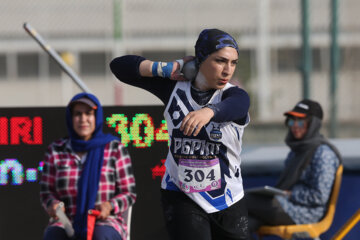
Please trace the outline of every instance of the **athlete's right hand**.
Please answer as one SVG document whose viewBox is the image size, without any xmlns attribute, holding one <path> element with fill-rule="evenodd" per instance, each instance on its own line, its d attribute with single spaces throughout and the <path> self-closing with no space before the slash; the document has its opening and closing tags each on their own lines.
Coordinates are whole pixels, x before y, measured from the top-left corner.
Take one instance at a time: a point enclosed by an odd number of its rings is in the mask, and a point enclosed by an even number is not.
<svg viewBox="0 0 360 240">
<path fill-rule="evenodd" d="M 207 107 L 201 109 L 190 112 L 185 116 L 180 127 L 180 131 L 182 131 L 184 135 L 189 136 L 193 135 L 195 137 L 198 135 L 202 128 L 204 126 L 208 123 L 209 123 L 211 119 L 214 115 L 214 111 L 211 109 Z"/>
<path fill-rule="evenodd" d="M 170 79 L 172 80 L 181 81 L 188 81 L 188 78 L 187 80 L 182 72 L 182 68 L 185 64 L 185 63 L 190 61 L 194 59 L 196 57 L 191 56 L 187 56 L 182 59 L 183 61 L 183 66 L 180 66 L 179 62 L 178 61 L 174 61 L 173 64 L 173 68 Z"/>
</svg>

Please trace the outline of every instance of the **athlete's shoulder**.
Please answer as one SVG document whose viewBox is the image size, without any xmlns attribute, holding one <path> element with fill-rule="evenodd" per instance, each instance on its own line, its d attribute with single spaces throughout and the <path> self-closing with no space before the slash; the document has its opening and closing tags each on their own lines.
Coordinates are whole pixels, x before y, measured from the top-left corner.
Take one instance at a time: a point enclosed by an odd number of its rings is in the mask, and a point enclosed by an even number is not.
<svg viewBox="0 0 360 240">
<path fill-rule="evenodd" d="M 250 101 L 250 98 L 247 92 L 243 89 L 237 86 L 230 84 L 224 88 L 223 99 L 224 97 L 235 96 L 241 98 L 243 102 L 245 100 Z"/>
</svg>

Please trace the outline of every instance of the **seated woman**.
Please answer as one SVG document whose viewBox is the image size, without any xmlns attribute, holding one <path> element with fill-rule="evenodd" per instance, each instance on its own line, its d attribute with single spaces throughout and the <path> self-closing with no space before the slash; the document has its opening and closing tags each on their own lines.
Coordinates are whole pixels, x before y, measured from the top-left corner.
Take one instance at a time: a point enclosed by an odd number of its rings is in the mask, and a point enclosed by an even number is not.
<svg viewBox="0 0 360 240">
<path fill-rule="evenodd" d="M 341 162 L 341 157 L 337 149 L 330 143 L 319 133 L 323 116 L 323 112 L 319 103 L 306 99 L 298 102 L 292 110 L 283 114 L 287 117 L 285 122 L 289 129 L 285 142 L 289 146 L 291 150 L 285 161 L 285 166 L 275 187 L 288 191 L 286 195 L 265 196 L 257 194 L 247 194 L 246 197 L 249 214 L 249 228 L 251 232 L 255 232 L 261 225 L 286 225 L 301 224 L 317 222 L 325 215 L 327 208 L 327 203 L 331 194 L 336 172 L 338 167 Z"/>
<path fill-rule="evenodd" d="M 64 212 L 73 224 L 76 239 L 86 239 L 87 231 L 87 214 L 89 209 L 96 209 L 100 211 L 95 226 L 93 239 L 100 240 L 104 239 L 125 240 L 127 236 L 127 227 L 122 215 L 134 203 L 136 198 L 134 178 L 129 153 L 116 137 L 102 132 L 103 120 L 103 110 L 98 100 L 93 94 L 81 93 L 73 97 L 66 109 L 66 120 L 69 137 L 55 141 L 49 147 L 45 155 L 43 171 L 40 183 L 41 187 L 40 197 L 43 206 L 51 218 L 50 223 L 45 232 L 44 240 L 63 240 L 74 239 L 67 235 L 63 225 L 59 220 L 56 214 L 56 209 L 61 201 L 65 204 Z"/>
</svg>

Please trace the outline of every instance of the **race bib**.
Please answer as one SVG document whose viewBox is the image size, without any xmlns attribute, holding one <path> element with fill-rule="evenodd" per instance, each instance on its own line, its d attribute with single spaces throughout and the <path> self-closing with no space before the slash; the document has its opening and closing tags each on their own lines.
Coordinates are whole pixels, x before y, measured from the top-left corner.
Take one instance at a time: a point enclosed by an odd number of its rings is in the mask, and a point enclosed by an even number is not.
<svg viewBox="0 0 360 240">
<path fill-rule="evenodd" d="M 221 175 L 220 170 L 219 159 L 217 158 L 209 160 L 185 159 L 179 159 L 179 173 L 178 171 L 179 178 L 179 182 L 181 190 L 187 193 L 209 191 L 221 188 Z"/>
</svg>

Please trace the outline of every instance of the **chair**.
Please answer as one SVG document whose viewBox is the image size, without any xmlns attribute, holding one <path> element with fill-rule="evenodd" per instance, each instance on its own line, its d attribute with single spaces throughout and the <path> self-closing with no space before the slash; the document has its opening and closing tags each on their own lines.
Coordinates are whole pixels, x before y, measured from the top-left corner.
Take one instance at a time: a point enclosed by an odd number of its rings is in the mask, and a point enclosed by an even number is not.
<svg viewBox="0 0 360 240">
<path fill-rule="evenodd" d="M 127 228 L 128 232 L 127 240 L 130 240 L 131 221 L 132 211 L 132 206 L 130 206 L 127 211 L 124 212 L 123 217 L 127 224 Z"/>
<path fill-rule="evenodd" d="M 349 220 L 341 227 L 331 239 L 332 240 L 342 240 L 348 233 L 360 220 L 360 209 L 358 209 L 355 214 L 353 214 Z"/>
<path fill-rule="evenodd" d="M 87 239 L 92 239 L 93 235 L 94 228 L 95 226 L 95 222 L 98 215 L 100 215 L 100 211 L 92 209 L 88 211 L 88 232 Z M 132 210 L 132 206 L 130 206 L 127 211 L 124 212 L 123 217 L 127 224 L 128 233 L 127 240 L 130 240 L 130 229 Z"/>
<path fill-rule="evenodd" d="M 303 238 L 307 238 L 320 239 L 319 236 L 330 228 L 334 217 L 336 206 L 342 179 L 343 165 L 340 165 L 337 170 L 335 179 L 331 195 L 329 200 L 328 207 L 326 214 L 319 222 L 315 223 L 295 225 L 268 226 L 261 226 L 257 233 L 260 237 L 268 235 L 275 235 L 285 239 Z"/>
</svg>

